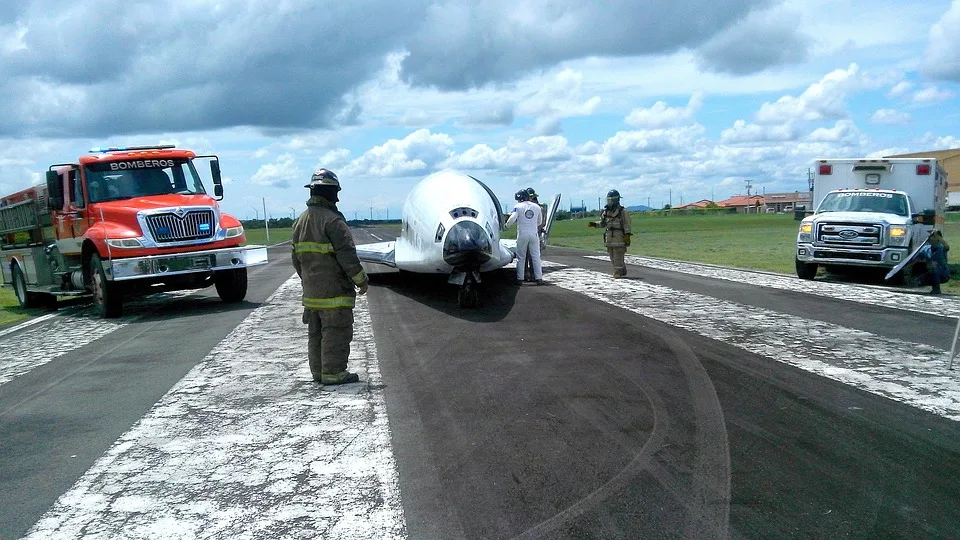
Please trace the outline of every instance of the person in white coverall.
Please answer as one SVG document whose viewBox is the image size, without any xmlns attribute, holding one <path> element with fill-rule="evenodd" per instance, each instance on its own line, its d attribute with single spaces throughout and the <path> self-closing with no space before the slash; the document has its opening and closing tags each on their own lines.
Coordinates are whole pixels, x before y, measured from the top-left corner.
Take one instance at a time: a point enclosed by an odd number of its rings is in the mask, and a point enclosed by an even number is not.
<svg viewBox="0 0 960 540">
<path fill-rule="evenodd" d="M 542 211 L 540 206 L 530 201 L 529 196 L 525 190 L 521 190 L 515 195 L 518 202 L 514 207 L 513 211 L 506 223 L 507 227 L 516 222 L 517 226 L 517 241 L 516 252 L 518 257 L 516 271 L 517 280 L 518 284 L 522 284 L 524 279 L 524 272 L 528 251 L 532 262 L 534 277 L 538 286 L 542 284 L 542 268 L 539 233 L 542 217 Z"/>
</svg>

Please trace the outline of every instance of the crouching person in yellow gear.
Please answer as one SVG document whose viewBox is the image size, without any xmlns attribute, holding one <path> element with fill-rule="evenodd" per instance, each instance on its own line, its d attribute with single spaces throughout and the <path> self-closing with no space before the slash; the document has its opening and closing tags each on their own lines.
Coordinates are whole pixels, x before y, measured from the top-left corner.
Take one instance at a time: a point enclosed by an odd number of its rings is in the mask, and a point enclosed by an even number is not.
<svg viewBox="0 0 960 540">
<path fill-rule="evenodd" d="M 324 385 L 331 385 L 359 382 L 359 376 L 346 370 L 353 333 L 353 310 L 357 293 L 366 294 L 368 279 L 362 268 L 351 233 L 342 214 L 336 208 L 340 187 L 338 177 L 331 171 L 320 169 L 313 174 L 310 184 L 305 185 L 310 191 L 307 209 L 294 223 L 292 237 L 292 259 L 294 267 L 302 282 L 303 322 L 308 325 L 308 353 L 309 365 L 314 381 Z"/>
<path fill-rule="evenodd" d="M 589 222 L 588 227 L 604 228 L 604 243 L 613 266 L 613 278 L 620 278 L 625 276 L 627 272 L 624 259 L 627 247 L 630 246 L 632 233 L 629 213 L 627 209 L 620 205 L 620 193 L 615 189 L 608 192 L 605 207 L 601 214 L 601 219 L 597 222 Z"/>
</svg>

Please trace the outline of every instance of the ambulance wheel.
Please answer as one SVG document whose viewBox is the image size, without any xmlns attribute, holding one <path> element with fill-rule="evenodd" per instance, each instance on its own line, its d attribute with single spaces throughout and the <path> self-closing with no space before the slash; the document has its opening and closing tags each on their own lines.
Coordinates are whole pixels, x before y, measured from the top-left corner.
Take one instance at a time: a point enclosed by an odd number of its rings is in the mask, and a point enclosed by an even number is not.
<svg viewBox="0 0 960 540">
<path fill-rule="evenodd" d="M 229 303 L 238 303 L 244 300 L 248 287 L 247 272 L 247 268 L 238 268 L 236 269 L 224 270 L 215 272 L 214 277 L 214 281 L 217 292 L 222 301 Z"/>
<path fill-rule="evenodd" d="M 91 256 L 89 270 L 90 282 L 90 286 L 94 301 L 94 305 L 98 313 L 101 318 L 116 318 L 120 316 L 122 312 L 122 292 L 118 283 L 109 281 L 106 277 L 99 254 L 95 253 Z"/>
<path fill-rule="evenodd" d="M 28 292 L 26 280 L 19 264 L 14 264 L 12 271 L 12 284 L 16 297 L 21 308 L 28 309 L 37 307 L 39 302 L 36 294 Z"/>
<path fill-rule="evenodd" d="M 816 275 L 818 267 L 817 263 L 804 263 L 797 259 L 795 262 L 797 276 L 801 279 L 810 280 L 814 279 Z"/>
</svg>

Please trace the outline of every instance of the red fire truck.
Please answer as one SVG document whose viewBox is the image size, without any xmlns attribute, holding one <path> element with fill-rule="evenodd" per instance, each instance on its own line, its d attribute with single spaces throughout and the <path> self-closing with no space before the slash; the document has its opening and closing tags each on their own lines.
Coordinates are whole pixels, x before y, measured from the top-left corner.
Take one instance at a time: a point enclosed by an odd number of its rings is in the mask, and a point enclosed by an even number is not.
<svg viewBox="0 0 960 540">
<path fill-rule="evenodd" d="M 223 198 L 219 159 L 214 155 L 198 156 L 194 152 L 171 145 L 150 146 L 96 148 L 73 163 L 51 165 L 46 174 L 46 183 L 0 198 L 0 259 L 4 286 L 12 287 L 22 307 L 56 306 L 56 298 L 90 295 L 100 316 L 108 318 L 121 316 L 124 296 L 168 290 L 196 289 L 213 285 L 224 302 L 242 302 L 247 292 L 247 267 L 268 262 L 265 246 L 245 246 L 245 232 L 237 219 L 221 211 L 217 202 Z M 207 193 L 196 164 L 209 159 L 214 196 Z"/>
</svg>

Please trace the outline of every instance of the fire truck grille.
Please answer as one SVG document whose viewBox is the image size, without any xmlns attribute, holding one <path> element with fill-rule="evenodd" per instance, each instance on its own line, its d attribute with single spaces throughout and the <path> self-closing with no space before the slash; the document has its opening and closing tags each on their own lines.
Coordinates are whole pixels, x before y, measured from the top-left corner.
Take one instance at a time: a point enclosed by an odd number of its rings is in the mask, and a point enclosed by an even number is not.
<svg viewBox="0 0 960 540">
<path fill-rule="evenodd" d="M 194 240 L 212 238 L 214 231 L 214 212 L 210 210 L 195 210 L 187 212 L 181 217 L 172 212 L 151 215 L 146 218 L 150 231 L 157 243 Z"/>
</svg>

